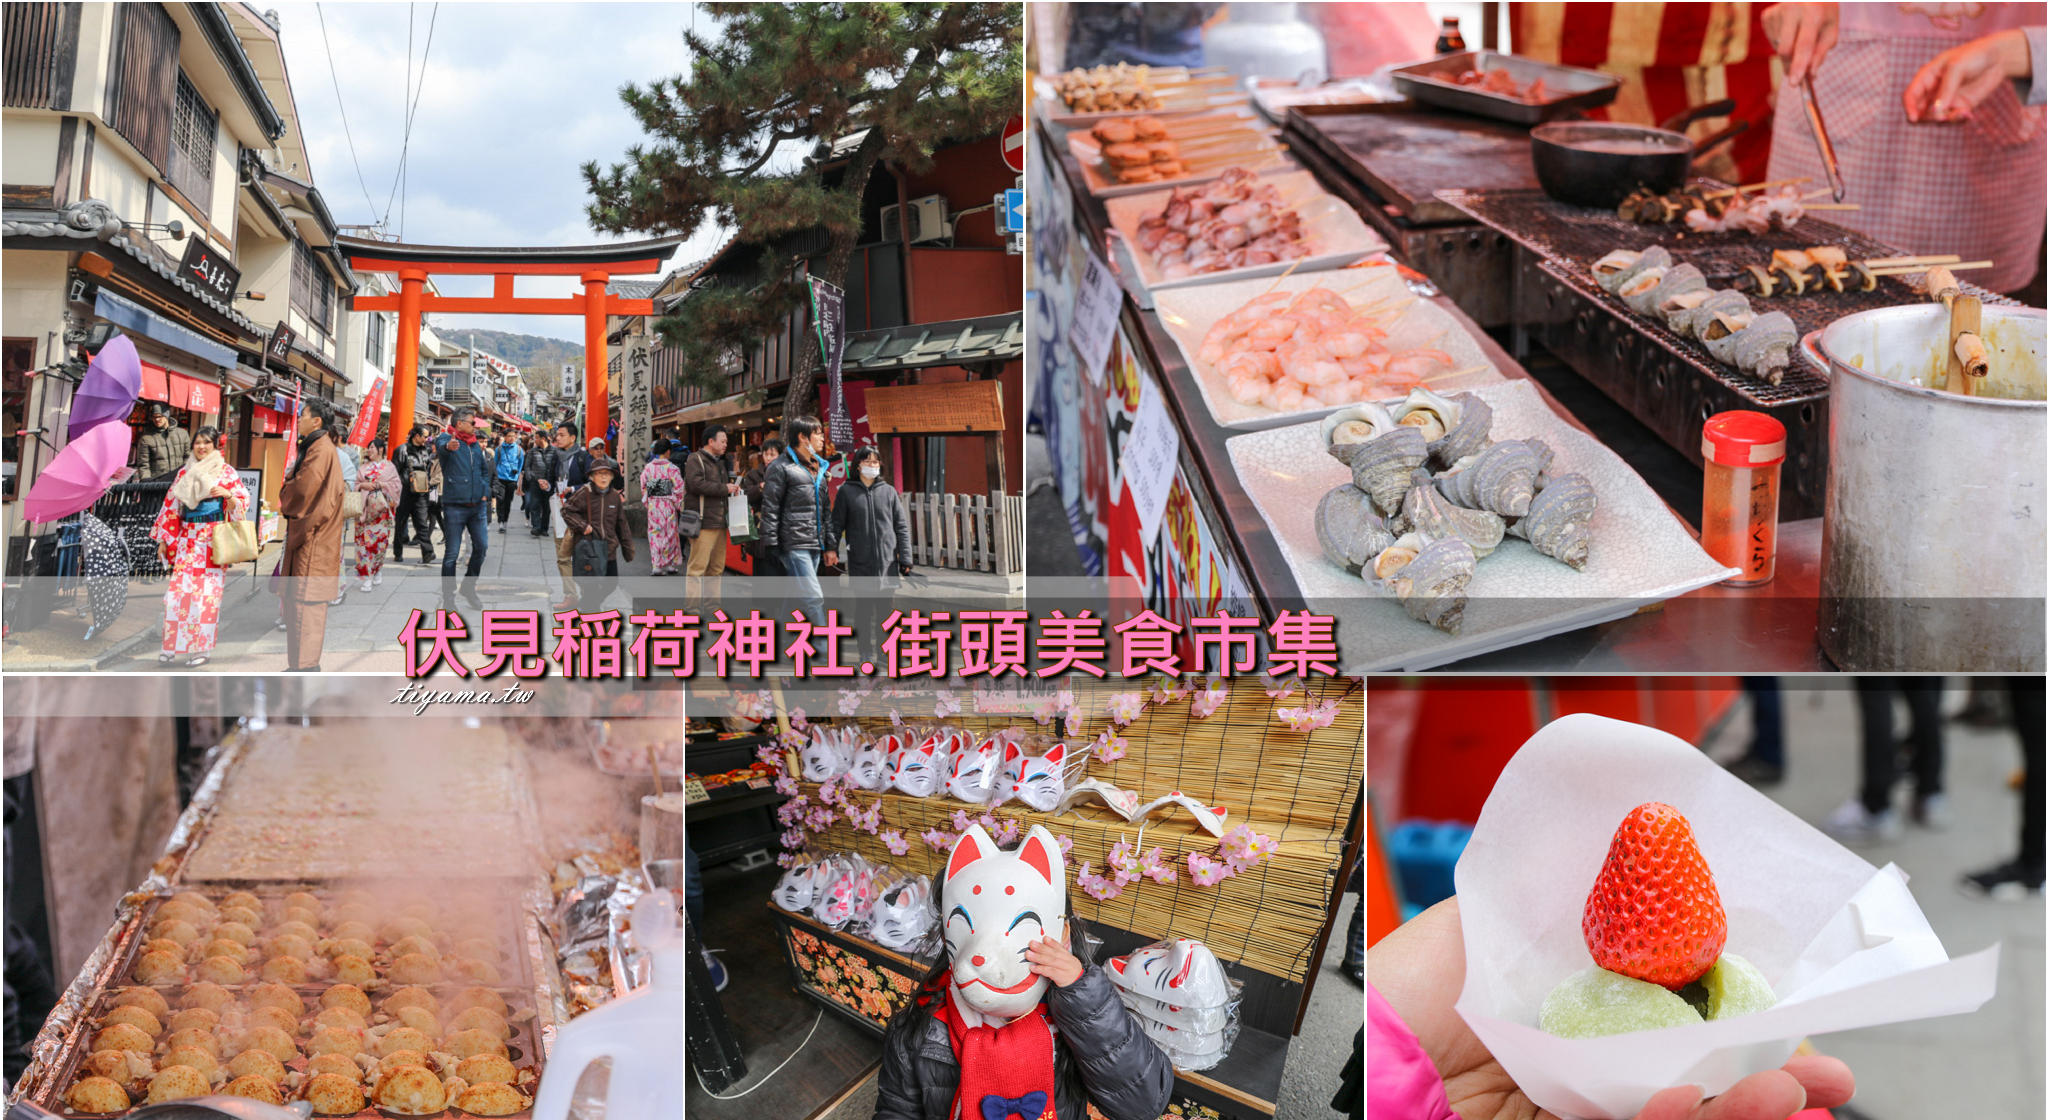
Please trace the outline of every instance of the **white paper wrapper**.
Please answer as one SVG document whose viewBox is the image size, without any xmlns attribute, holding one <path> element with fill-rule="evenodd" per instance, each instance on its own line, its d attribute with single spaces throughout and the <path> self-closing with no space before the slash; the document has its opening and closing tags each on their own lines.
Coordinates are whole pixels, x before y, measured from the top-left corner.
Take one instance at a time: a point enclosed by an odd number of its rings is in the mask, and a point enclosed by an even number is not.
<svg viewBox="0 0 2048 1120">
<path fill-rule="evenodd" d="M 1548 725 L 1530 739 L 1500 773 L 1456 870 L 1467 975 L 1456 1009 L 1535 1104 L 1577 1120 L 1631 1118 L 1657 1090 L 1690 1083 L 1715 1096 L 1743 1076 L 1780 1066 L 1805 1036 L 1976 1010 L 1995 993 L 1998 946 L 1951 961 L 1906 887 L 1906 875 L 1892 864 L 1880 871 L 1724 771 L 1690 744 L 1651 728 L 1589 715 L 1570 715 Z M 1688 816 L 1727 913 L 1727 950 L 1749 959 L 1772 984 L 1780 1003 L 1765 1013 L 1698 1025 L 1576 1041 L 1552 1036 L 1536 1027 L 1542 999 L 1557 982 L 1593 964 L 1580 930 L 1584 906 L 1616 828 L 1630 810 L 1648 800 L 1669 803 Z"/>
</svg>

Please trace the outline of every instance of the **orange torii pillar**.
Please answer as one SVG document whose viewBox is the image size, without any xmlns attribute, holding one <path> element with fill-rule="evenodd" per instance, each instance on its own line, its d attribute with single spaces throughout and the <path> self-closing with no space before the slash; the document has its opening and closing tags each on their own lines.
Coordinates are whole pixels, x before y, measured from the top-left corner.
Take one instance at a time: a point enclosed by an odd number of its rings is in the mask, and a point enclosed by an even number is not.
<svg viewBox="0 0 2048 1120">
<path fill-rule="evenodd" d="M 390 395 L 390 429 L 386 454 L 394 452 L 408 437 L 413 424 L 417 383 L 419 340 L 423 317 L 422 303 L 426 272 L 415 267 L 399 270 L 401 285 L 398 302 L 399 322 L 392 384 Z"/>
<path fill-rule="evenodd" d="M 606 436 L 608 428 L 608 348 L 606 324 L 608 273 L 593 269 L 583 273 L 586 338 L 585 371 L 586 420 L 581 442 L 585 447 L 592 436 Z M 616 459 L 622 452 L 607 439 L 607 454 Z M 622 417 L 621 431 L 626 430 L 625 417 Z"/>
</svg>

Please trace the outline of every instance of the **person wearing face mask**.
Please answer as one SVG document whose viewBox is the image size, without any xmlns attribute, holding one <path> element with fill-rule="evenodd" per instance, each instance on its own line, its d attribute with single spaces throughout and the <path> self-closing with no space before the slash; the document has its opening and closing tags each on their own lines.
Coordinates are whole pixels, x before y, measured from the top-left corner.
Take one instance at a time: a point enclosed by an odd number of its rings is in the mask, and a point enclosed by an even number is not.
<svg viewBox="0 0 2048 1120">
<path fill-rule="evenodd" d="M 902 575 L 912 571 L 908 514 L 900 495 L 891 484 L 881 478 L 881 460 L 876 448 L 865 446 L 851 452 L 848 478 L 838 490 L 831 513 L 830 542 L 841 544 L 855 599 L 852 624 L 862 659 L 879 660 L 882 621 L 888 616 L 893 593 Z"/>
</svg>

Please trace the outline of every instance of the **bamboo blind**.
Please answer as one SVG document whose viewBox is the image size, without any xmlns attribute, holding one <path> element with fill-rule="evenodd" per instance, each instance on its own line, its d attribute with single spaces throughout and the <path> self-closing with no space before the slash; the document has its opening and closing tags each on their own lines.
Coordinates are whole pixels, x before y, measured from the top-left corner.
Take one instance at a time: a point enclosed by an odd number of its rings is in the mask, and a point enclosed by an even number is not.
<svg viewBox="0 0 2048 1120">
<path fill-rule="evenodd" d="M 1178 789 L 1203 802 L 1228 806 L 1227 827 L 1243 823 L 1277 840 L 1275 858 L 1210 888 L 1193 885 L 1185 868 L 1188 852 L 1212 852 L 1218 842 L 1179 807 L 1163 808 L 1144 820 L 1143 847 L 1161 846 L 1176 865 L 1177 879 L 1169 884 L 1142 878 L 1105 903 L 1088 897 L 1071 878 L 1084 861 L 1105 874 L 1108 853 L 1120 839 L 1139 841 L 1139 822 L 1125 822 L 1092 797 L 1055 816 L 1011 802 L 995 811 L 1027 829 L 1034 822 L 1069 838 L 1069 905 L 1078 916 L 1152 937 L 1197 937 L 1224 959 L 1296 981 L 1304 980 L 1341 858 L 1343 831 L 1363 782 L 1363 691 L 1354 680 L 1315 683 L 1276 704 L 1253 679 L 1237 683 L 1222 707 L 1207 720 L 1192 719 L 1189 699 L 1148 706 L 1140 718 L 1120 733 L 1129 743 L 1125 759 L 1106 765 L 1091 759 L 1085 774 L 1136 791 L 1142 803 Z M 956 810 L 979 816 L 981 809 L 942 795 L 924 799 L 882 794 L 882 830 L 899 829 L 911 844 L 905 856 L 891 855 L 881 841 L 840 821 L 810 839 L 809 851 L 853 850 L 872 861 L 935 876 L 944 860 L 915 835 L 933 826 L 952 833 Z M 1334 725 L 1306 734 L 1290 731 L 1273 717 L 1273 708 L 1317 702 L 1326 697 L 1340 702 Z M 1098 685 L 1075 688 L 1087 722 L 1070 743 L 1086 744 L 1106 726 L 1108 697 L 1131 688 Z M 1029 717 L 986 716 L 969 710 L 947 719 L 982 735 L 1012 724 L 1038 728 Z M 863 730 L 878 735 L 890 726 L 887 719 L 862 718 Z M 862 805 L 874 795 L 851 789 L 849 796 Z M 816 783 L 803 783 L 806 795 L 815 797 Z"/>
</svg>

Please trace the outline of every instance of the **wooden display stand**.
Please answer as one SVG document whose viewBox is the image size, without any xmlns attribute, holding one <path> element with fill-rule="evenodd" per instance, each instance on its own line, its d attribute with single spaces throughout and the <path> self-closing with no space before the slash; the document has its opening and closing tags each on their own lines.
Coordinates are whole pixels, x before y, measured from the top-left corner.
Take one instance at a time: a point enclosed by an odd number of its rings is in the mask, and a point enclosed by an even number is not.
<svg viewBox="0 0 2048 1120">
<path fill-rule="evenodd" d="M 1175 1098 L 1185 1116 L 1242 1120 L 1275 1116 L 1288 1050 L 1321 967 L 1338 904 L 1359 854 L 1364 726 L 1361 682 L 1319 681 L 1279 704 L 1306 707 L 1328 697 L 1340 705 L 1335 725 L 1309 733 L 1290 732 L 1273 717 L 1274 703 L 1255 682 L 1235 681 L 1228 699 L 1206 721 L 1193 718 L 1188 699 L 1151 707 L 1139 721 L 1119 733 L 1129 741 L 1125 758 L 1114 763 L 1091 762 L 1087 773 L 1150 799 L 1177 788 L 1205 804 L 1227 806 L 1227 826 L 1245 824 L 1276 839 L 1275 857 L 1210 888 L 1193 885 L 1185 870 L 1188 852 L 1213 850 L 1218 842 L 1181 810 L 1147 818 L 1142 844 L 1160 846 L 1183 870 L 1172 884 L 1141 880 L 1110 901 L 1093 900 L 1070 881 L 1068 906 L 1102 942 L 1096 964 L 1170 935 L 1202 939 L 1241 985 L 1240 1033 L 1223 1062 L 1205 1071 L 1177 1071 Z M 816 1001 L 879 1032 L 929 967 L 769 904 L 797 987 Z M 1036 823 L 1070 839 L 1069 869 L 1088 861 L 1101 868 L 1118 839 L 1137 840 L 1139 827 L 1089 799 L 1055 815 L 1008 803 L 996 811 L 1025 828 Z M 842 822 L 812 836 L 808 852 L 849 851 L 913 874 L 937 875 L 944 855 L 915 840 L 905 855 L 892 855 L 880 840 Z M 968 805 L 946 796 L 878 795 L 885 825 L 908 837 L 932 827 L 951 831 L 950 815 Z M 1082 682 L 1072 686 L 1087 723 L 1066 741 L 1086 744 L 1102 727 L 1111 683 Z M 969 709 L 947 720 L 982 737 L 1012 725 L 1040 731 L 1027 717 Z M 862 719 L 865 734 L 885 734 L 888 719 Z M 815 796 L 817 783 L 803 782 L 806 796 Z M 856 968 L 849 988 L 844 966 Z"/>
</svg>

